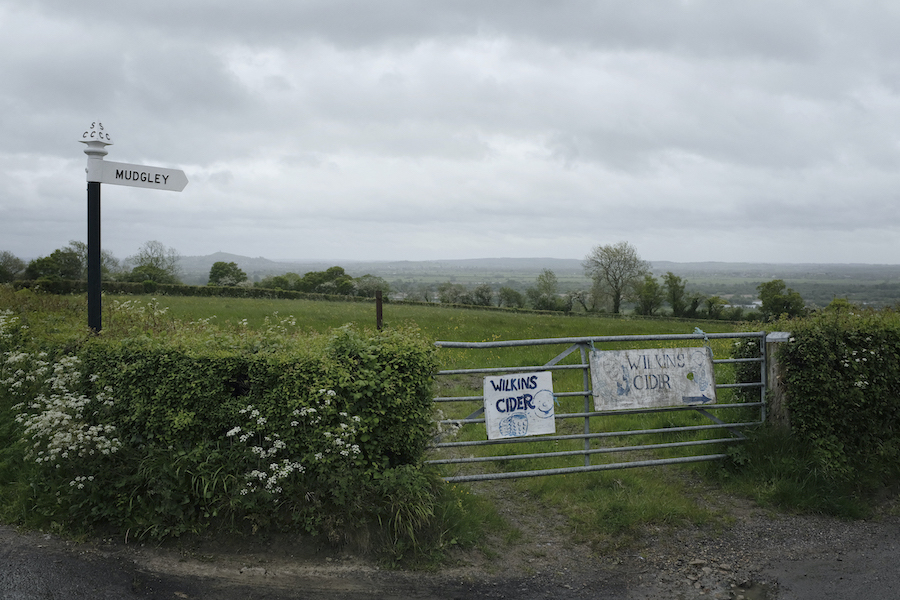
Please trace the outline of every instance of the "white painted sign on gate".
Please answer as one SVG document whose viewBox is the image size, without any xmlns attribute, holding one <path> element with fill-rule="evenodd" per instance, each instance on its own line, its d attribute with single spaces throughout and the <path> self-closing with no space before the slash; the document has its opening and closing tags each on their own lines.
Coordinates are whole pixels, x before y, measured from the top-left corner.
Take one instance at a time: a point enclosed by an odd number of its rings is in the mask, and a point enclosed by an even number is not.
<svg viewBox="0 0 900 600">
<path fill-rule="evenodd" d="M 497 439 L 555 433 L 555 418 L 552 373 L 548 371 L 535 373 L 513 374 L 485 377 L 483 382 L 484 394 L 484 408 L 488 439 Z"/>
<path fill-rule="evenodd" d="M 708 348 L 677 348 L 613 351 L 591 351 L 590 360 L 595 409 L 602 410 L 712 404 L 716 401 L 712 358 Z"/>
</svg>

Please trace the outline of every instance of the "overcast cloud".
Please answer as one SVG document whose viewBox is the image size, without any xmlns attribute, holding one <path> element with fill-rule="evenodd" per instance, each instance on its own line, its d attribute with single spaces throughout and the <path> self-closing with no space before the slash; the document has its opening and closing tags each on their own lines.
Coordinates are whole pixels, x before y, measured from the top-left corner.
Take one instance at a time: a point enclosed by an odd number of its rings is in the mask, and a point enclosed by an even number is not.
<svg viewBox="0 0 900 600">
<path fill-rule="evenodd" d="M 637 2 L 440 1 L 169 0 L 135 3 L 118 0 L 0 0 L 0 161 L 0 247 L 26 259 L 47 254 L 73 240 L 86 240 L 85 157 L 79 138 L 97 120 L 114 139 L 107 160 L 183 169 L 190 182 L 182 193 L 103 185 L 103 248 L 124 259 L 147 240 L 157 240 L 187 256 L 224 252 L 271 258 L 355 260 L 413 260 L 492 257 L 583 258 L 595 245 L 629 241 L 646 260 L 900 263 L 900 3 L 871 1 Z"/>
</svg>

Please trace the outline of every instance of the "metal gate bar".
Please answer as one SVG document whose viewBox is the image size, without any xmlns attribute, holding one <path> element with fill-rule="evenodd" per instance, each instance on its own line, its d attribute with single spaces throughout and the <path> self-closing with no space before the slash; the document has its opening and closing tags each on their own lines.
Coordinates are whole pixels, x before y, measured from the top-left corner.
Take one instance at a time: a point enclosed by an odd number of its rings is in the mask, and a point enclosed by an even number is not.
<svg viewBox="0 0 900 600">
<path fill-rule="evenodd" d="M 556 419 L 610 416 L 671 412 L 697 411 L 697 407 L 673 407 L 630 409 L 625 409 L 613 411 L 598 411 L 586 413 L 565 413 L 555 415 Z M 764 403 L 758 402 L 747 403 L 703 405 L 704 410 L 717 409 L 762 407 Z M 485 422 L 484 418 L 476 418 L 469 417 L 462 419 L 442 419 L 439 424 L 459 425 Z M 523 441 L 535 442 L 550 439 L 544 436 L 527 438 Z M 509 439 L 510 443 L 523 442 L 522 438 Z M 466 399 L 484 399 L 481 397 L 466 397 Z M 484 412 L 482 408 L 475 412 Z M 565 394 L 554 394 L 561 397 Z M 573 395 L 582 396 L 578 393 Z M 485 440 L 485 444 L 490 442 Z"/>
<path fill-rule="evenodd" d="M 583 439 L 592 439 L 622 437 L 626 436 L 677 433 L 723 429 L 738 427 L 747 427 L 759 424 L 759 422 L 730 423 L 725 423 L 709 425 L 685 426 L 653 429 L 629 430 L 614 432 L 603 432 L 549 436 L 545 435 L 525 439 L 519 438 L 509 438 L 490 440 L 482 440 L 455 442 L 447 442 L 435 444 L 435 448 L 442 448 L 530 443 L 535 443 L 555 441 L 565 441 Z M 559 452 L 543 454 L 544 457 L 559 456 Z M 679 443 L 672 442 L 669 446 L 676 447 Z M 581 455 L 584 451 L 577 451 Z M 458 461 L 464 462 L 463 458 Z"/>
<path fill-rule="evenodd" d="M 603 336 L 484 342 L 435 342 L 439 348 L 485 349 L 569 344 L 568 348 L 543 365 L 508 367 L 489 367 L 441 370 L 437 376 L 582 370 L 582 390 L 553 392 L 556 398 L 584 397 L 584 412 L 555 414 L 557 420 L 579 418 L 584 420 L 584 433 L 575 434 L 451 442 L 436 440 L 432 447 L 437 451 L 466 447 L 583 440 L 583 449 L 509 455 L 496 455 L 473 457 L 437 458 L 425 462 L 436 465 L 467 464 L 584 455 L 584 466 L 507 472 L 445 476 L 446 481 L 473 481 L 572 473 L 713 460 L 724 458 L 725 454 L 697 455 L 592 465 L 591 456 L 601 454 L 667 449 L 739 442 L 745 438 L 738 429 L 761 424 L 765 418 L 766 383 L 765 332 L 741 332 L 737 333 L 710 333 L 622 336 Z M 611 411 L 591 411 L 592 388 L 587 353 L 595 343 L 759 338 L 760 353 L 757 358 L 713 359 L 713 364 L 760 363 L 760 381 L 716 384 L 716 389 L 760 387 L 760 400 L 756 402 L 721 404 L 696 406 L 628 409 Z M 591 418 L 685 411 L 694 411 L 711 420 L 715 424 L 591 433 Z M 733 437 L 725 438 L 598 448 L 591 448 L 591 440 L 641 435 L 657 435 L 711 430 L 728 429 Z M 477 418 L 483 411 L 483 396 L 435 397 L 435 403 L 462 402 L 481 402 L 482 406 L 464 419 L 439 419 L 439 426 L 461 427 L 486 423 L 484 418 Z M 721 421 L 708 410 L 760 408 L 760 421 L 732 423 Z M 557 364 L 576 351 L 580 352 L 580 364 Z"/>
<path fill-rule="evenodd" d="M 635 446 L 626 446 L 591 449 L 586 452 L 592 454 L 618 453 L 642 450 L 693 446 L 723 443 L 733 443 L 743 441 L 739 438 L 731 437 L 707 440 L 696 440 L 683 442 L 660 444 L 646 444 Z M 474 463 L 542 458 L 546 457 L 546 453 L 535 453 L 531 454 L 523 454 L 477 457 L 469 457 L 454 459 L 436 459 L 429 462 L 429 464 Z M 554 456 L 577 456 L 586 453 L 580 450 L 562 451 L 554 453 Z"/>
<path fill-rule="evenodd" d="M 664 465 L 679 464 L 717 460 L 727 458 L 728 454 L 712 454 L 699 456 L 635 461 L 631 461 L 623 463 L 612 463 L 579 467 L 574 467 L 513 472 L 507 472 L 463 475 L 443 478 L 449 482 L 462 482 L 509 479 L 550 475 L 561 475 L 585 472 L 589 472 Z"/>
</svg>

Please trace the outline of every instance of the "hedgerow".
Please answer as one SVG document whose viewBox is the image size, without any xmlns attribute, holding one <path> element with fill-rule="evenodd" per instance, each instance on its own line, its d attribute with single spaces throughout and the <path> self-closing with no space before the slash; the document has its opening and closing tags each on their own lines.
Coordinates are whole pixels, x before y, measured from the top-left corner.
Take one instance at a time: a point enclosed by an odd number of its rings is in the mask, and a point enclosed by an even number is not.
<svg viewBox="0 0 900 600">
<path fill-rule="evenodd" d="M 429 536 L 440 538 L 448 528 L 434 524 L 436 499 L 446 492 L 439 478 L 422 470 L 422 457 L 431 433 L 431 383 L 435 365 L 434 347 L 414 328 L 371 332 L 345 326 L 323 335 L 300 333 L 292 318 L 274 319 L 258 332 L 241 325 L 213 326 L 209 320 L 183 324 L 168 318 L 158 305 L 123 301 L 108 306 L 104 333 L 96 337 L 75 326 L 55 335 L 43 335 L 56 312 L 40 310 L 41 295 L 4 290 L 0 313 L 0 516 L 8 520 L 70 532 L 112 528 L 129 537 L 166 538 L 219 526 L 245 531 L 277 529 L 324 536 L 337 541 L 381 535 L 395 554 L 418 547 Z"/>
<path fill-rule="evenodd" d="M 810 318 L 791 322 L 792 340 L 778 348 L 778 359 L 784 366 L 787 401 L 792 427 L 800 437 L 810 443 L 825 470 L 846 479 L 856 473 L 882 473 L 887 476 L 896 475 L 900 469 L 900 318 L 891 310 L 874 311 L 854 309 L 824 311 Z"/>
<path fill-rule="evenodd" d="M 809 449 L 820 472 L 831 479 L 844 481 L 870 479 L 881 483 L 895 481 L 900 477 L 900 315 L 891 309 L 875 310 L 863 309 L 841 302 L 836 302 L 827 309 L 803 318 L 779 321 L 770 325 L 771 329 L 790 332 L 789 341 L 777 345 L 776 357 L 782 367 L 785 401 L 791 428 L 790 434 Z M 735 356 L 758 352 L 758 348 L 745 347 L 741 342 L 736 348 Z"/>
<path fill-rule="evenodd" d="M 109 294 L 130 295 L 155 294 L 161 296 L 224 297 L 239 298 L 294 299 L 360 302 L 374 302 L 373 298 L 362 296 L 336 295 L 267 288 L 236 286 L 201 286 L 177 284 L 162 284 L 151 281 L 137 282 L 103 281 L 101 285 L 103 293 Z M 52 294 L 81 294 L 87 292 L 87 282 L 83 280 L 40 279 L 36 280 L 17 280 L 11 285 L 18 290 L 27 289 Z"/>
</svg>

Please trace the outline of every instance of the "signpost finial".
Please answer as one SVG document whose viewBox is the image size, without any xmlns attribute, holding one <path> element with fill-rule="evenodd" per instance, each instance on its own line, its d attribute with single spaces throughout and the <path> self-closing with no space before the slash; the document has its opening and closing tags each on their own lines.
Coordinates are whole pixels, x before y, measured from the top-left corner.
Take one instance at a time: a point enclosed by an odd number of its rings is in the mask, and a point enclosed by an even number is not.
<svg viewBox="0 0 900 600">
<path fill-rule="evenodd" d="M 88 158 L 102 160 L 108 153 L 105 147 L 113 144 L 112 140 L 108 132 L 106 132 L 102 123 L 98 121 L 92 122 L 90 128 L 83 133 L 82 137 L 79 141 L 87 145 L 84 151 Z"/>
</svg>

